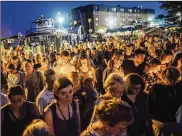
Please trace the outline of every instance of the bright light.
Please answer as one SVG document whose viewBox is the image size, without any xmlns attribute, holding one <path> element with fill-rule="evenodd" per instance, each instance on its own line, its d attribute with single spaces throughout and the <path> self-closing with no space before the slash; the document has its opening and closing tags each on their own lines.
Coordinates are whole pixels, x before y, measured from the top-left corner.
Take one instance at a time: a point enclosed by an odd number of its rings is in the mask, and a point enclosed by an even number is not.
<svg viewBox="0 0 182 136">
<path fill-rule="evenodd" d="M 58 19 L 59 23 L 61 23 L 65 20 L 63 18 L 59 17 Z"/>
<path fill-rule="evenodd" d="M 113 20 L 109 20 L 109 26 L 113 26 L 114 25 L 114 21 Z"/>
<path fill-rule="evenodd" d="M 148 20 L 148 21 L 152 21 L 153 19 L 153 17 L 149 17 Z"/>
<path fill-rule="evenodd" d="M 99 33 L 103 34 L 104 33 L 104 29 L 102 29 L 98 30 Z"/>
<path fill-rule="evenodd" d="M 178 12 L 177 11 L 176 16 L 180 17 L 182 15 L 180 14 L 182 13 Z"/>
</svg>

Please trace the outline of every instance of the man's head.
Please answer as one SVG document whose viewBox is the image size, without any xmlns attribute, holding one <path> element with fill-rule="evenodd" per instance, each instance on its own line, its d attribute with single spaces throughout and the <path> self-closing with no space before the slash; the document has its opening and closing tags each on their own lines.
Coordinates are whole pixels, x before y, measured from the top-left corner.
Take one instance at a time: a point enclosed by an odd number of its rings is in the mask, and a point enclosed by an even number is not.
<svg viewBox="0 0 182 136">
<path fill-rule="evenodd" d="M 33 64 L 32 60 L 28 59 L 24 62 L 24 71 L 26 71 L 28 75 L 29 73 L 31 75 L 33 71 Z"/>
<path fill-rule="evenodd" d="M 19 58 L 17 56 L 13 56 L 11 59 L 12 64 L 14 64 L 17 70 L 19 63 L 20 65 L 19 61 Z"/>
<path fill-rule="evenodd" d="M 61 54 L 61 64 L 63 65 L 68 63 L 69 57 L 69 52 L 67 51 L 62 51 Z"/>
<path fill-rule="evenodd" d="M 142 64 L 144 61 L 145 57 L 145 53 L 142 49 L 139 49 L 135 50 L 135 55 L 134 59 L 138 64 Z"/>
<path fill-rule="evenodd" d="M 46 83 L 48 87 L 48 89 L 51 89 L 52 91 L 54 84 L 54 83 L 56 79 L 56 74 L 54 70 L 50 69 L 49 69 L 45 71 L 44 74 L 44 78 Z"/>
</svg>

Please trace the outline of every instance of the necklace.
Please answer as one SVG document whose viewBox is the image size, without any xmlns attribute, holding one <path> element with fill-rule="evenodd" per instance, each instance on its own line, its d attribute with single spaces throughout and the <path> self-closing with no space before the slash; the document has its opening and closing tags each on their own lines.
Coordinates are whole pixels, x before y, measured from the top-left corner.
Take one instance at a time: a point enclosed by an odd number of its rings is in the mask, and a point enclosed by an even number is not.
<svg viewBox="0 0 182 136">
<path fill-rule="evenodd" d="M 60 108 L 59 103 L 57 103 L 58 107 L 59 110 L 68 128 L 68 122 L 70 119 L 70 115 L 69 104 L 68 107 L 68 113 L 69 117 L 67 121 L 61 109 Z"/>
</svg>

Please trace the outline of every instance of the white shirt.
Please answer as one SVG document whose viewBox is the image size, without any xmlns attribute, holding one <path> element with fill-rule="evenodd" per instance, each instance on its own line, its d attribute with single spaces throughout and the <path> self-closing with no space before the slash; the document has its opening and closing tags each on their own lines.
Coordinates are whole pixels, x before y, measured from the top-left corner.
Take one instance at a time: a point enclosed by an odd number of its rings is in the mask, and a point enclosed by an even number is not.
<svg viewBox="0 0 182 136">
<path fill-rule="evenodd" d="M 42 114 L 43 113 L 45 108 L 51 103 L 54 101 L 55 101 L 55 99 L 53 93 L 49 91 L 45 88 L 44 90 L 40 92 L 36 99 L 36 105 L 38 108 L 40 113 Z"/>
</svg>

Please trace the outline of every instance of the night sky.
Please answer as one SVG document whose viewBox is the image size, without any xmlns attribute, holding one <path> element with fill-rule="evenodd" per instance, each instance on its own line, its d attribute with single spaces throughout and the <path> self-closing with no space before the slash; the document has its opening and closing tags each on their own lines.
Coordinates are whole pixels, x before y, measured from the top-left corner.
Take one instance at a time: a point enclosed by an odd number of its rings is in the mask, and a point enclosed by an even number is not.
<svg viewBox="0 0 182 136">
<path fill-rule="evenodd" d="M 31 2 L 19 2 L 11 1 L 13 2 L 11 2 L 5 1 L 1 2 L 1 33 L 2 37 L 7 37 L 12 35 L 16 35 L 19 31 L 20 32 L 25 35 L 26 30 L 30 29 L 32 24 L 32 21 L 36 20 L 40 15 L 45 15 L 43 16 L 49 18 L 51 17 L 56 18 L 58 12 L 60 12 L 63 17 L 65 18 L 63 24 L 64 28 L 69 26 L 68 17 L 68 12 L 70 9 L 91 4 L 102 4 L 110 6 L 113 6 L 120 5 L 124 7 L 132 7 L 142 5 L 144 9 L 145 8 L 150 8 L 155 9 L 155 15 L 162 14 L 166 15 L 166 11 L 160 9 L 160 4 L 161 3 L 152 1 L 148 2 L 138 2 L 134 1 L 129 2 L 119 1 L 113 2 L 105 1 L 107 2 L 102 1 L 98 2 L 94 1 L 90 2 L 91 1 L 83 1 L 71 2 L 67 1 L 63 2 L 64 1 L 48 2 L 33 1 Z"/>
</svg>

